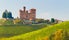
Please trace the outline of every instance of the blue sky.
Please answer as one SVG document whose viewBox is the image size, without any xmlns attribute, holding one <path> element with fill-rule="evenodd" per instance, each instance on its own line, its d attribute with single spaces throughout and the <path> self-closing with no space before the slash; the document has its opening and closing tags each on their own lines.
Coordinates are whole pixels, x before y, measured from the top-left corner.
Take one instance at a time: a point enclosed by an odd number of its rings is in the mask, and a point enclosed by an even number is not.
<svg viewBox="0 0 69 40">
<path fill-rule="evenodd" d="M 22 9 L 24 5 L 25 6 L 26 6 L 28 11 L 29 9 L 33 8 L 36 8 L 37 10 L 36 14 L 37 12 L 37 18 L 41 18 L 48 19 L 53 18 L 63 20 L 69 20 L 69 0 L 0 0 L 0 19 L 2 16 L 2 14 L 5 10 L 6 9 L 9 11 L 11 11 L 13 15 L 13 17 L 17 17 L 18 16 L 19 18 L 19 9 Z"/>
</svg>

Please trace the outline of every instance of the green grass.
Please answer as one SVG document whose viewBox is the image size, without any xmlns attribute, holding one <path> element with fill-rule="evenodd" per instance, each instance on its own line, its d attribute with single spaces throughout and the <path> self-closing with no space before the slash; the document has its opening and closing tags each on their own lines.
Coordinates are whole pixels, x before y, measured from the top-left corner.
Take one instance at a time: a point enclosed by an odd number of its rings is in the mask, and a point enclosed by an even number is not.
<svg viewBox="0 0 69 40">
<path fill-rule="evenodd" d="M 30 32 L 43 28 L 45 28 L 43 27 L 47 25 L 45 23 L 44 25 L 42 24 L 38 25 L 0 25 L 0 38 L 4 37 L 8 37 L 15 36 L 20 34 L 24 34 Z"/>
<path fill-rule="evenodd" d="M 31 32 L 17 36 L 12 36 L 14 37 L 7 38 L 7 40 L 41 40 L 47 36 L 49 36 L 58 30 L 58 29 L 67 30 L 68 33 L 69 31 L 69 21 L 64 22 L 59 24 L 48 26 L 50 27 L 43 28 L 39 30 Z"/>
</svg>

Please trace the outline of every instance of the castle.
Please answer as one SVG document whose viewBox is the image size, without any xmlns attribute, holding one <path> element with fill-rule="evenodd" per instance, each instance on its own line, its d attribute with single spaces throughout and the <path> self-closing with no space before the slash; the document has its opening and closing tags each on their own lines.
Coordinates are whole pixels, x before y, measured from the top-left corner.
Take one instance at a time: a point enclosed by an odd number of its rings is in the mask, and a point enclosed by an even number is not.
<svg viewBox="0 0 69 40">
<path fill-rule="evenodd" d="M 29 20 L 34 21 L 36 18 L 36 9 L 32 8 L 33 9 L 30 9 L 29 13 L 27 9 L 26 11 L 26 7 L 24 6 L 22 11 L 20 8 L 19 12 L 21 21 L 22 20 Z"/>
</svg>

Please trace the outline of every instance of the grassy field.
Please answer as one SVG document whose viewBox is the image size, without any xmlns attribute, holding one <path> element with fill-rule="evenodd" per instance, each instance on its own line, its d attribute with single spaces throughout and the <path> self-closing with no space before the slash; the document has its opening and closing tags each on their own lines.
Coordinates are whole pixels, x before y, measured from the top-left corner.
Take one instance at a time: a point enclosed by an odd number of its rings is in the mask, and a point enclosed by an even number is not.
<svg viewBox="0 0 69 40">
<path fill-rule="evenodd" d="M 35 25 L 37 24 L 33 25 L 0 25 L 0 38 L 5 37 L 9 37 L 18 35 L 23 34 L 37 30 L 45 27 L 46 25 L 47 24 L 42 25 L 44 24 Z"/>
<path fill-rule="evenodd" d="M 60 23 L 61 24 L 51 25 L 52 26 L 46 27 L 46 28 L 42 28 L 43 29 L 37 30 L 37 31 L 29 32 L 30 33 L 22 34 L 18 36 L 14 36 L 9 38 L 5 38 L 5 40 L 50 40 L 50 36 L 53 34 L 55 35 L 55 37 L 52 39 L 51 40 L 63 40 L 63 38 L 61 38 L 62 37 L 62 35 L 64 32 L 66 30 L 69 35 L 69 21 L 66 21 L 66 22 Z M 68 38 L 67 40 L 69 40 L 69 36 L 64 36 L 64 38 Z M 2 38 L 4 40 L 4 38 Z M 56 35 L 58 35 L 56 36 Z M 58 38 L 60 38 L 58 39 Z M 67 35 L 67 34 L 66 35 Z M 66 40 L 66 39 L 65 40 Z"/>
</svg>

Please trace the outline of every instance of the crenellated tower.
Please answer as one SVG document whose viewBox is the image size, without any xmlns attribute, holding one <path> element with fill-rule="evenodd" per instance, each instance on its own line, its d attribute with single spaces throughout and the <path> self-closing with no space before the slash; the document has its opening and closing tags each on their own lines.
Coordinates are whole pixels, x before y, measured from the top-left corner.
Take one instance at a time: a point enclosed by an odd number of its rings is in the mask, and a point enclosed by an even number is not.
<svg viewBox="0 0 69 40">
<path fill-rule="evenodd" d="M 30 16 L 29 20 L 35 20 L 36 18 L 36 9 L 32 8 L 31 10 L 30 8 Z"/>
<path fill-rule="evenodd" d="M 27 9 L 26 11 L 26 7 L 24 5 L 23 10 L 18 11 L 20 12 L 20 19 L 23 20 L 35 20 L 36 18 L 36 9 L 32 8 L 32 10 L 31 8 L 29 13 Z"/>
</svg>

